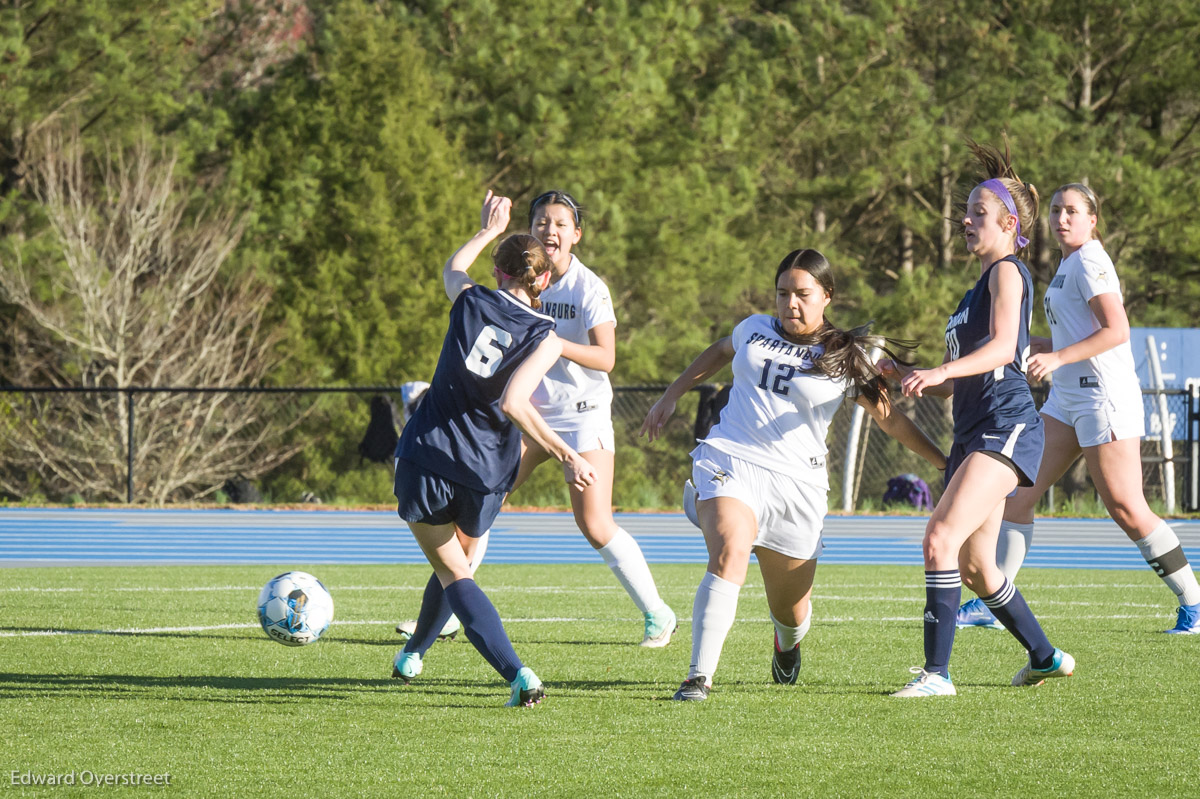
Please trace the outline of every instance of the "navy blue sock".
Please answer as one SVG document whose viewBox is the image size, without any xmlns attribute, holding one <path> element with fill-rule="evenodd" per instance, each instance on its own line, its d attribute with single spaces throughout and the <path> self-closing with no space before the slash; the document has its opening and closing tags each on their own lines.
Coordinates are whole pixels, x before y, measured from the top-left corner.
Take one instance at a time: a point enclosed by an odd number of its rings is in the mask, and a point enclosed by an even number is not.
<svg viewBox="0 0 1200 799">
<path fill-rule="evenodd" d="M 406 652 L 415 652 L 422 655 L 436 642 L 439 634 L 451 616 L 452 610 L 439 580 L 434 573 L 428 582 L 424 592 L 415 630 L 412 636 L 402 649 Z"/>
<path fill-rule="evenodd" d="M 981 598 L 995 616 L 1029 653 L 1031 663 L 1034 668 L 1048 668 L 1051 664 L 1054 649 L 1023 597 L 1017 588 L 1005 578 L 1003 585 L 997 592 Z"/>
<path fill-rule="evenodd" d="M 956 616 L 961 597 L 961 580 L 959 571 L 954 569 L 942 571 L 926 571 L 926 602 L 924 614 L 924 633 L 925 671 L 939 673 L 949 679 L 948 665 L 954 640 Z"/>
<path fill-rule="evenodd" d="M 494 606 L 472 578 L 464 578 L 454 582 L 445 588 L 445 596 L 454 612 L 462 623 L 467 637 L 480 653 L 505 680 L 511 684 L 523 664 L 515 652 Z"/>
</svg>

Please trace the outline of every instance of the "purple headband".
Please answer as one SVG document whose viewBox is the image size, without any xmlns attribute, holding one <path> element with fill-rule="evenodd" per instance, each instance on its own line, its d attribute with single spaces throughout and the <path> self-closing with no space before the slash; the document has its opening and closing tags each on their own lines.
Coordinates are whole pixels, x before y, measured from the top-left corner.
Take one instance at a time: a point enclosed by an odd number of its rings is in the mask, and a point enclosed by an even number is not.
<svg viewBox="0 0 1200 799">
<path fill-rule="evenodd" d="M 1000 179 L 992 178 L 981 182 L 977 187 L 988 189 L 999 198 L 1009 213 L 1017 219 L 1016 230 L 1016 246 L 1018 250 L 1025 248 L 1029 243 L 1029 239 L 1021 235 L 1021 226 L 1020 221 L 1013 198 Z"/>
</svg>

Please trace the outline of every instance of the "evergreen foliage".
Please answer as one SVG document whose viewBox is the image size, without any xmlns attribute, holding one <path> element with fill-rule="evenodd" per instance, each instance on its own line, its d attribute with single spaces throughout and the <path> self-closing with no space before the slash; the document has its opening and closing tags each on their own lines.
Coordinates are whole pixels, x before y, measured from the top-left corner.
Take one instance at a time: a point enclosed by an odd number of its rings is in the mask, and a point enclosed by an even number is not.
<svg viewBox="0 0 1200 799">
<path fill-rule="evenodd" d="M 579 254 L 611 287 L 618 314 L 616 384 L 666 381 L 746 314 L 771 308 L 770 276 L 781 255 L 798 246 L 815 246 L 831 257 L 839 282 L 831 318 L 847 328 L 875 318 L 878 332 L 922 341 L 919 362 L 940 361 L 944 318 L 974 277 L 957 229 L 958 207 L 975 181 L 963 141 L 1010 142 L 1019 171 L 1049 200 L 1056 185 L 1085 179 L 1102 197 L 1102 229 L 1121 276 L 1133 325 L 1189 326 L 1200 295 L 1200 227 L 1194 221 L 1200 129 L 1200 8 L 1186 0 L 970 4 L 963 0 L 764 3 L 662 0 L 513 0 L 305 3 L 298 0 L 55 3 L 31 0 L 0 9 L 0 248 L 5 254 L 42 245 L 43 219 L 24 179 L 25 142 L 33 131 L 66 114 L 78 119 L 93 154 L 130 145 L 147 127 L 180 154 L 181 191 L 219 198 L 247 214 L 248 227 L 227 268 L 255 272 L 275 289 L 265 316 L 280 335 L 281 364 L 268 379 L 278 385 L 397 384 L 432 374 L 449 309 L 438 276 L 443 261 L 474 229 L 478 202 L 488 188 L 515 198 L 514 227 L 523 224 L 529 199 L 548 188 L 564 188 L 583 201 L 587 215 Z M 276 500 L 311 488 L 334 497 L 386 501 L 390 494 L 385 468 L 359 467 L 354 449 L 367 415 L 362 400 L 322 402 L 303 433 L 314 442 L 277 482 Z M 1059 258 L 1043 218 L 1028 256 L 1041 293 Z M 647 474 L 668 473 L 653 452 L 636 454 Z M 0 351 L 0 378 L 11 374 L 12 343 Z M 0 305 L 0 322 L 23 325 L 10 306 Z M 668 476 L 651 493 L 673 495 L 676 476 Z"/>
</svg>

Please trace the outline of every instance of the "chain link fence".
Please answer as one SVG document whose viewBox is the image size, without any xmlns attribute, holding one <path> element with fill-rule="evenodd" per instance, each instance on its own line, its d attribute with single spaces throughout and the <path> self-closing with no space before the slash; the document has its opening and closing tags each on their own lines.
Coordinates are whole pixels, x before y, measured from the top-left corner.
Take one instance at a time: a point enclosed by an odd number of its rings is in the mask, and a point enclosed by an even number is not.
<svg viewBox="0 0 1200 799">
<path fill-rule="evenodd" d="M 251 483 L 262 489 L 249 496 L 278 503 L 311 501 L 315 496 L 341 502 L 390 503 L 391 470 L 364 461 L 358 450 L 368 426 L 372 396 L 384 395 L 400 406 L 400 386 L 371 387 L 236 389 L 212 388 L 35 389 L 0 386 L 0 499 L 55 502 L 138 501 L 154 503 L 237 498 L 232 487 Z M 658 442 L 637 436 L 644 417 L 666 386 L 643 385 L 615 387 L 613 413 L 618 452 L 614 502 L 622 507 L 677 507 L 682 484 L 690 474 L 690 453 L 698 434 L 697 415 L 704 416 L 717 386 L 702 386 L 684 396 Z M 878 429 L 865 413 L 856 440 L 852 433 L 854 404 L 847 402 L 834 418 L 828 438 L 831 509 L 878 509 L 889 479 L 908 472 L 922 477 L 937 497 L 942 489 L 940 473 Z M 1142 442 L 1143 484 L 1148 497 L 1187 511 L 1194 502 L 1189 487 L 1194 446 L 1186 438 L 1200 416 L 1198 399 L 1181 390 L 1143 391 L 1150 427 Z M 939 398 L 895 398 L 894 402 L 945 450 L 953 437 L 949 402 Z M 1053 490 L 1069 495 L 1095 493 L 1078 463 Z"/>
</svg>

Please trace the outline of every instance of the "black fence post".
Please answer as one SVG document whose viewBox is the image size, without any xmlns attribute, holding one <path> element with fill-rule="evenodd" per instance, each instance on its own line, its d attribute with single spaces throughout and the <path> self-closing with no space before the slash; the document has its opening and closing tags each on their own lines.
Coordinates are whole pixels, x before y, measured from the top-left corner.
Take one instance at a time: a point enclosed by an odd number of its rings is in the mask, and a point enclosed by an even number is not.
<svg viewBox="0 0 1200 799">
<path fill-rule="evenodd" d="M 128 416 L 127 447 L 127 504 L 132 504 L 133 500 L 134 468 L 134 393 L 131 389 L 126 392 Z"/>
</svg>

